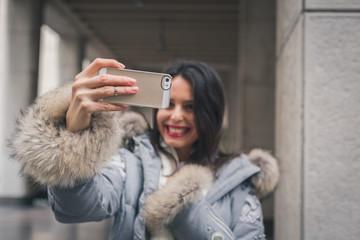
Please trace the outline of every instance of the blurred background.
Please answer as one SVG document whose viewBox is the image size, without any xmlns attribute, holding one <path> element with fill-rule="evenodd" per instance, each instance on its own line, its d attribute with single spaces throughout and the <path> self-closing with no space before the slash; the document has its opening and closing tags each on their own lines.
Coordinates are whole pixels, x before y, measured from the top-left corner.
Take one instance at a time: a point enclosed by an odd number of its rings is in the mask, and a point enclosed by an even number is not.
<svg viewBox="0 0 360 240">
<path fill-rule="evenodd" d="M 226 115 L 224 142 L 230 150 L 250 149 L 256 147 L 268 149 L 280 159 L 281 178 L 275 194 L 265 197 L 262 202 L 268 239 L 357 239 L 360 234 L 359 182 L 360 176 L 360 0 L 121 0 L 0 0 L 0 143 L 0 239 L 107 239 L 112 220 L 96 223 L 66 225 L 55 222 L 46 202 L 46 192 L 19 176 L 19 165 L 10 157 L 5 140 L 10 137 L 20 110 L 25 108 L 39 95 L 67 81 L 73 81 L 75 75 L 97 57 L 114 58 L 125 64 L 127 68 L 152 71 L 161 71 L 171 62 L 179 59 L 204 61 L 216 69 L 223 78 L 228 105 Z"/>
</svg>

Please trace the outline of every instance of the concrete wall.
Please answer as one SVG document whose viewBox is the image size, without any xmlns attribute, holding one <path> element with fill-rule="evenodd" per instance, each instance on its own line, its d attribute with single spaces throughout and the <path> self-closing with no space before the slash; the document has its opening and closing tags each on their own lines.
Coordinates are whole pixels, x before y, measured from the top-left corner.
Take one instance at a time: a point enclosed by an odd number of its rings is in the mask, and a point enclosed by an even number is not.
<svg viewBox="0 0 360 240">
<path fill-rule="evenodd" d="M 233 89 L 233 96 L 237 96 L 240 100 L 242 108 L 239 116 L 234 116 L 237 121 L 241 118 L 241 132 L 235 132 L 241 139 L 242 149 L 251 149 L 256 147 L 260 147 L 270 151 L 274 151 L 274 121 L 275 82 L 275 0 L 245 0 L 240 3 L 241 9 L 239 15 L 241 17 L 240 21 L 239 56 L 239 85 Z M 262 199 L 263 214 L 265 220 L 273 220 L 273 197 L 272 195 Z"/>
<path fill-rule="evenodd" d="M 0 54 L 0 68 L 0 79 L 5 79 L 7 74 L 6 73 L 6 65 L 2 64 L 5 63 L 6 51 L 6 40 L 5 36 L 6 31 L 5 28 L 7 20 L 7 14 L 5 10 L 7 7 L 7 0 L 0 0 Z M 0 186 L 4 180 L 4 174 L 5 168 L 3 160 L 1 160 L 5 158 L 5 143 L 3 139 L 0 143 Z M 5 90 L 6 85 L 4 80 L 0 80 L 0 112 L 5 112 L 6 105 L 5 102 L 6 97 L 5 96 L 6 91 Z M 0 117 L 0 136 L 5 136 L 5 124 L 6 120 L 4 117 Z"/>
<path fill-rule="evenodd" d="M 360 92 L 360 12 L 358 13 L 308 13 L 305 18 L 306 34 L 304 41 L 306 47 L 305 54 L 305 76 L 304 122 L 306 127 L 304 131 L 304 182 L 306 187 L 304 191 L 304 217 L 305 239 L 329 239 L 335 236 L 339 239 L 357 239 L 360 234 L 360 210 L 359 206 L 360 190 L 358 183 L 360 182 Z M 333 216 L 329 218 L 329 211 L 335 210 Z M 318 229 L 325 229 L 319 233 Z M 331 226 L 330 230 L 326 226 Z"/>
<path fill-rule="evenodd" d="M 303 121 L 303 111 L 302 106 L 303 102 L 302 49 L 302 28 L 300 24 L 293 31 L 281 55 L 277 62 L 276 92 L 275 135 L 275 155 L 279 158 L 281 174 L 280 181 L 275 196 L 275 235 L 277 240 L 286 239 L 298 240 L 302 239 L 301 235 L 302 207 L 302 167 Z"/>
<path fill-rule="evenodd" d="M 76 75 L 81 71 L 82 67 L 82 61 L 84 57 L 85 48 L 86 44 L 85 44 L 83 36 L 74 23 L 72 23 L 70 19 L 66 17 L 62 11 L 51 3 L 44 5 L 44 24 L 48 25 L 52 29 L 60 36 L 59 57 L 58 64 L 59 62 L 59 79 L 60 83 L 73 80 Z"/>
<path fill-rule="evenodd" d="M 240 54 L 244 56 L 244 65 L 243 69 L 244 73 L 244 130 L 244 148 L 261 147 L 272 151 L 274 147 L 274 114 L 275 62 L 275 0 L 248 0 L 244 5 L 243 13 L 245 17 L 244 21 L 245 27 L 243 38 L 244 44 L 244 48 Z"/>
<path fill-rule="evenodd" d="M 1 7 L 1 44 L 2 48 L 0 53 L 1 57 L 1 78 L 2 84 L 1 113 L 1 145 L 0 166 L 1 170 L 0 187 L 0 196 L 5 197 L 23 197 L 28 194 L 28 190 L 23 179 L 19 177 L 19 167 L 16 162 L 9 159 L 5 139 L 9 137 L 14 126 L 15 120 L 20 111 L 18 110 L 27 106 L 33 99 L 36 95 L 37 85 L 39 46 L 41 15 L 41 0 L 17 0 L 3 1 Z"/>
<path fill-rule="evenodd" d="M 360 22 L 359 1 L 304 1 L 279 1 L 278 2 L 276 85 L 276 155 L 280 158 L 282 175 L 275 197 L 275 239 L 358 239 L 359 234 L 360 212 L 358 205 L 360 197 L 360 190 L 358 186 L 360 165 L 360 103 L 360 67 Z"/>
</svg>

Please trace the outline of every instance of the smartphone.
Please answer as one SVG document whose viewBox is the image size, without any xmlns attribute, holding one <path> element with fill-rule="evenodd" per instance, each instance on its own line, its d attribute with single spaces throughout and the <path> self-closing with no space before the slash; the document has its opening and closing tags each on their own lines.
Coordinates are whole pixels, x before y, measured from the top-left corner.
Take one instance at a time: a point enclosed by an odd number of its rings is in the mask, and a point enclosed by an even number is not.
<svg viewBox="0 0 360 240">
<path fill-rule="evenodd" d="M 134 106 L 157 108 L 168 108 L 170 100 L 171 83 L 172 77 L 168 74 L 142 71 L 126 69 L 106 68 L 100 69 L 99 74 L 110 74 L 130 77 L 136 80 L 135 86 L 137 86 L 139 90 L 136 94 L 126 95 L 122 95 L 107 97 L 102 100 L 107 102 L 124 104 Z"/>
</svg>

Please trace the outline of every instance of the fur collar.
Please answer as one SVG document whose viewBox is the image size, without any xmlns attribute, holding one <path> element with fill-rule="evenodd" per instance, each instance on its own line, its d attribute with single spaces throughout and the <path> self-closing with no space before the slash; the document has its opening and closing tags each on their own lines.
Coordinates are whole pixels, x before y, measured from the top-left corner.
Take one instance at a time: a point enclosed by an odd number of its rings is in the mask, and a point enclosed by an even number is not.
<svg viewBox="0 0 360 240">
<path fill-rule="evenodd" d="M 252 176 L 251 181 L 256 191 L 257 197 L 261 198 L 271 193 L 275 188 L 279 180 L 279 176 L 280 176 L 278 163 L 276 158 L 275 158 L 267 151 L 260 149 L 254 149 L 248 154 L 249 161 L 256 165 L 260 168 L 260 172 Z"/>
<path fill-rule="evenodd" d="M 184 166 L 176 175 L 169 179 L 167 184 L 162 188 L 154 192 L 146 197 L 144 216 L 146 227 L 153 236 L 159 235 L 164 226 L 168 225 L 181 210 L 189 204 L 195 202 L 202 196 L 204 191 L 209 191 L 215 180 L 213 172 L 207 168 L 199 165 L 190 164 Z"/>
</svg>

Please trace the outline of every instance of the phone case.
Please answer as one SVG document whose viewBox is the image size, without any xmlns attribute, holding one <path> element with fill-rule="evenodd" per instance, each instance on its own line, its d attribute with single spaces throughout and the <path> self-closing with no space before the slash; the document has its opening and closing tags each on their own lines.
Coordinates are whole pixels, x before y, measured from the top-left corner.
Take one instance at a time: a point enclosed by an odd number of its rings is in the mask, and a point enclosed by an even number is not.
<svg viewBox="0 0 360 240">
<path fill-rule="evenodd" d="M 128 105 L 145 107 L 160 108 L 168 108 L 170 100 L 171 80 L 172 77 L 168 74 L 142 71 L 126 69 L 106 68 L 102 68 L 99 72 L 99 74 L 111 74 L 116 75 L 127 76 L 136 79 L 136 85 L 140 90 L 135 94 L 127 95 L 121 95 L 104 98 L 103 101 L 115 103 L 119 103 Z"/>
</svg>

